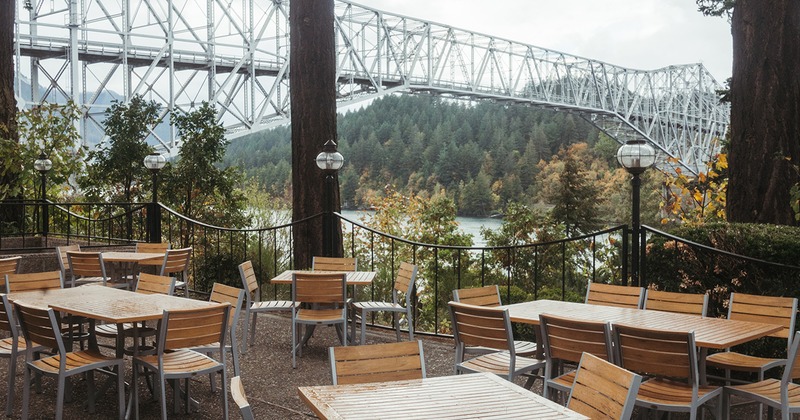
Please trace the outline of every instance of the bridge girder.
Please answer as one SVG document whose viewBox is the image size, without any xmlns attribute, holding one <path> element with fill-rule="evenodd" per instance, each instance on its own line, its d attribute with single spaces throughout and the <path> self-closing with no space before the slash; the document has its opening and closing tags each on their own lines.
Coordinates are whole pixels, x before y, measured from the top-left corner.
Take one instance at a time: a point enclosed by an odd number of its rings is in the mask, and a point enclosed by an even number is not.
<svg viewBox="0 0 800 420">
<path fill-rule="evenodd" d="M 84 138 L 102 137 L 102 115 L 113 99 L 126 101 L 137 93 L 163 104 L 162 116 L 168 121 L 171 111 L 188 111 L 204 99 L 215 104 L 231 138 L 289 121 L 289 45 L 288 0 L 257 1 L 249 0 L 119 0 L 113 2 L 82 0 L 36 0 L 25 10 L 25 0 L 18 0 L 16 29 L 17 101 L 26 108 L 42 102 L 63 102 L 72 97 L 83 109 L 81 128 Z M 695 173 L 704 169 L 704 164 L 718 151 L 729 122 L 730 107 L 718 102 L 716 91 L 722 88 L 701 64 L 680 65 L 649 71 L 629 69 L 594 60 L 487 35 L 371 9 L 343 0 L 335 1 L 335 27 L 337 47 L 337 95 L 342 106 L 393 92 L 423 92 L 461 99 L 484 100 L 548 107 L 577 113 L 621 143 L 630 138 L 645 138 L 662 153 L 661 168 L 677 164 Z M 152 139 L 162 148 L 174 153 L 180 142 L 172 128 L 152 130 Z M 45 79 L 44 88 L 22 92 L 24 76 L 36 87 Z"/>
</svg>

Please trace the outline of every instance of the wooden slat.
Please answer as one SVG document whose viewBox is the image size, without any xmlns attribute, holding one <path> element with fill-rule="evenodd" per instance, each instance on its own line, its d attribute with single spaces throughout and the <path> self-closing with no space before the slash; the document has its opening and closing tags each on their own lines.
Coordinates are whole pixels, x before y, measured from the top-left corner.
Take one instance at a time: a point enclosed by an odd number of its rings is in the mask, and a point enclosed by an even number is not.
<svg viewBox="0 0 800 420">
<path fill-rule="evenodd" d="M 317 271 L 356 271 L 357 267 L 357 262 L 356 258 L 336 257 L 328 257 L 314 256 L 312 262 L 312 270 Z"/>
<path fill-rule="evenodd" d="M 167 326 L 165 349 L 175 349 L 196 347 L 222 341 L 223 334 L 227 326 L 227 318 L 230 304 L 224 303 L 203 308 L 184 310 L 168 311 L 166 317 Z"/>
<path fill-rule="evenodd" d="M 0 258 L 0 280 L 6 274 L 14 274 L 18 272 L 19 264 L 21 260 L 22 256 L 15 256 L 17 257 L 4 258 Z"/>
<path fill-rule="evenodd" d="M 605 418 L 610 419 L 626 418 L 635 401 L 635 396 L 641 381 L 640 376 L 612 364 L 600 358 L 588 354 L 581 359 L 573 388 L 568 404 L 569 408 L 595 419 Z"/>
<path fill-rule="evenodd" d="M 392 380 L 421 379 L 425 377 L 423 366 L 421 343 L 416 341 L 361 346 L 341 347 L 331 348 L 331 361 L 335 374 L 335 383 L 342 384 L 377 382 Z"/>
<path fill-rule="evenodd" d="M 708 294 L 702 294 L 680 293 L 652 290 L 646 290 L 644 309 L 688 314 L 695 315 L 705 316 L 708 299 Z"/>
<path fill-rule="evenodd" d="M 586 303 L 590 304 L 638 308 L 640 307 L 644 290 L 644 288 L 615 285 L 600 283 L 590 282 L 587 293 Z"/>
<path fill-rule="evenodd" d="M 788 339 L 793 332 L 791 331 L 797 311 L 797 299 L 789 297 L 783 297 L 752 295 L 741 293 L 732 293 L 730 301 L 729 319 L 753 322 L 767 323 L 781 326 L 782 329 L 769 335 L 773 337 Z"/>
<path fill-rule="evenodd" d="M 51 271 L 49 272 L 17 274 L 7 274 L 6 278 L 8 282 L 8 292 L 12 293 L 39 290 L 62 289 L 62 277 L 60 271 Z"/>
<path fill-rule="evenodd" d="M 163 276 L 146 273 L 139 273 L 136 289 L 136 293 L 149 294 L 159 294 L 170 295 L 174 288 L 174 278 L 166 276 Z"/>
<path fill-rule="evenodd" d="M 496 285 L 492 285 L 477 288 L 459 289 L 454 290 L 454 300 L 458 302 L 479 306 L 495 307 L 501 304 L 498 288 Z"/>
</svg>

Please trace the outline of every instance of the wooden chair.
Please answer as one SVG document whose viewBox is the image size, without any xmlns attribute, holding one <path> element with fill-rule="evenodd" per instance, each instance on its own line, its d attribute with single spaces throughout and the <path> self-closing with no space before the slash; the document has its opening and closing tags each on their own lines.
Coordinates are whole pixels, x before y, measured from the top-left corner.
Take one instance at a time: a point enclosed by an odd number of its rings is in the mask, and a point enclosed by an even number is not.
<svg viewBox="0 0 800 420">
<path fill-rule="evenodd" d="M 302 340 L 298 340 L 298 325 L 314 326 L 321 325 L 334 325 L 342 327 L 337 329 L 342 345 L 347 346 L 347 319 L 346 288 L 345 275 L 340 273 L 326 273 L 298 272 L 293 274 L 292 283 L 292 329 L 292 366 L 296 369 L 296 358 L 298 351 L 302 356 Z"/>
<path fill-rule="evenodd" d="M 40 290 L 59 289 L 64 287 L 64 283 L 61 271 L 52 271 L 48 272 L 31 273 L 19 274 L 6 274 L 5 279 L 6 289 L 8 293 Z"/>
<path fill-rule="evenodd" d="M 145 294 L 154 294 L 173 295 L 174 291 L 175 279 L 171 277 L 161 276 L 145 273 L 140 273 L 139 280 L 136 284 L 135 292 Z M 139 347 L 136 351 L 145 349 L 144 342 L 145 338 L 155 336 L 156 330 L 142 322 L 141 325 L 136 326 L 131 323 L 123 324 L 123 330 L 126 338 L 131 337 L 142 340 Z M 97 336 L 116 339 L 118 335 L 119 331 L 116 324 L 103 324 L 96 326 L 95 333 Z"/>
<path fill-rule="evenodd" d="M 473 305 L 489 307 L 496 307 L 502 304 L 498 285 L 490 285 L 488 286 L 453 290 L 453 301 Z M 536 355 L 537 351 L 537 343 L 520 340 L 514 340 L 515 353 L 519 356 L 527 357 Z M 464 354 L 484 354 L 496 351 L 482 347 L 468 346 L 464 350 Z"/>
<path fill-rule="evenodd" d="M 62 277 L 66 280 L 71 278 L 71 274 L 69 272 L 69 264 L 67 254 L 67 252 L 80 252 L 81 248 L 79 244 L 73 244 L 71 245 L 67 245 L 56 247 L 55 250 L 57 259 L 62 275 Z"/>
<path fill-rule="evenodd" d="M 469 372 L 486 372 L 493 373 L 512 381 L 519 376 L 528 376 L 526 388 L 530 389 L 536 377 L 531 373 L 545 368 L 545 361 L 516 355 L 508 310 L 497 308 L 475 306 L 451 301 L 449 305 L 456 347 L 455 366 L 456 373 Z M 464 358 L 464 347 L 469 346 L 480 346 L 497 350 L 496 352 L 480 355 L 462 362 Z"/>
<path fill-rule="evenodd" d="M 312 270 L 317 271 L 345 271 L 349 272 L 353 271 L 357 271 L 357 258 L 335 257 L 328 257 L 314 256 L 312 260 Z"/>
<path fill-rule="evenodd" d="M 758 322 L 779 325 L 784 328 L 768 336 L 785 339 L 787 343 L 787 354 L 791 343 L 791 338 L 795 330 L 795 319 L 798 308 L 798 302 L 797 298 L 763 296 L 738 293 L 731 293 L 728 308 L 728 319 Z M 765 358 L 740 353 L 727 349 L 726 351 L 712 354 L 706 357 L 706 366 L 724 369 L 726 385 L 733 381 L 745 383 L 731 378 L 731 371 L 755 373 L 758 381 L 762 381 L 766 371 L 786 364 L 786 359 Z"/>
<path fill-rule="evenodd" d="M 188 271 L 189 265 L 192 253 L 192 247 L 187 248 L 173 249 L 167 249 L 164 260 L 159 275 L 166 276 L 180 273 L 181 279 L 176 278 L 175 286 L 176 290 L 182 288 L 183 290 L 184 297 L 189 297 L 188 290 L 188 280 L 189 282 Z"/>
<path fill-rule="evenodd" d="M 12 306 L 9 302 L 5 294 L 0 294 L 0 298 L 2 301 L 2 306 L 0 306 L 0 330 L 11 336 L 0 340 L 0 358 L 5 358 L 9 359 L 8 371 L 6 411 L 6 416 L 10 417 L 13 413 L 13 408 L 16 388 L 15 383 L 17 360 L 20 356 L 25 356 L 28 344 L 24 338 L 19 336 L 16 319 L 13 314 Z M 38 358 L 38 354 L 46 350 L 43 346 L 37 345 L 34 343 L 32 351 L 35 358 Z"/>
<path fill-rule="evenodd" d="M 78 252 L 68 251 L 67 255 L 71 277 L 70 286 L 74 287 L 85 284 L 94 283 L 101 283 L 105 286 L 128 289 L 129 285 L 127 281 L 115 282 L 111 282 L 107 275 L 102 253 L 98 252 Z"/>
<path fill-rule="evenodd" d="M 253 267 L 252 262 L 248 260 L 238 266 L 240 275 L 246 294 L 244 327 L 242 353 L 246 353 L 248 345 L 248 325 L 250 328 L 250 345 L 253 345 L 255 341 L 257 314 L 286 311 L 292 311 L 292 301 L 281 300 L 265 301 L 261 300 L 262 296 L 261 289 Z"/>
<path fill-rule="evenodd" d="M 329 353 L 333 385 L 369 383 L 413 379 L 424 379 L 426 376 L 422 341 L 410 341 L 408 342 L 388 343 L 349 347 L 329 347 Z"/>
<path fill-rule="evenodd" d="M 643 309 L 703 316 L 706 316 L 707 312 L 709 298 L 707 294 L 698 294 L 680 293 L 646 289 Z"/>
<path fill-rule="evenodd" d="M 568 394 L 571 390 L 577 372 L 573 370 L 559 375 L 565 364 L 579 365 L 584 353 L 590 354 L 610 362 L 614 362 L 611 331 L 611 324 L 602 322 L 586 321 L 543 314 L 539 316 L 543 349 L 546 362 L 544 378 L 543 396 L 548 398 L 550 389 Z"/>
<path fill-rule="evenodd" d="M 689 420 L 695 420 L 701 407 L 715 400 L 717 411 L 714 418 L 721 419 L 722 409 L 722 387 L 700 385 L 694 332 L 680 332 L 645 329 L 616 323 L 613 330 L 617 361 L 622 368 L 644 375 L 650 378 L 641 383 L 636 402 L 637 406 L 660 411 L 681 412 L 689 412 Z"/>
<path fill-rule="evenodd" d="M 400 325 L 398 313 L 405 313 L 408 326 L 409 340 L 413 340 L 414 330 L 412 307 L 412 295 L 418 270 L 418 266 L 405 262 L 401 262 L 395 279 L 393 285 L 391 302 L 379 301 L 369 301 L 353 302 L 351 306 L 353 311 L 352 315 L 352 336 L 354 341 L 357 317 L 361 317 L 361 327 L 360 344 L 365 344 L 366 328 L 366 317 L 371 312 L 391 312 L 393 323 L 396 331 L 397 341 L 400 341 Z M 400 305 L 398 295 L 402 292 L 405 303 L 404 305 Z"/>
<path fill-rule="evenodd" d="M 166 253 L 166 251 L 170 249 L 170 243 L 166 242 L 155 243 L 145 242 L 136 242 L 135 248 L 135 252 L 142 253 Z"/>
<path fill-rule="evenodd" d="M 255 418 L 252 409 L 248 400 L 240 377 L 237 376 L 232 377 L 230 386 L 233 399 L 237 406 L 238 406 L 243 420 L 254 420 Z"/>
<path fill-rule="evenodd" d="M 603 283 L 589 282 L 588 285 L 585 303 L 599 305 L 623 307 L 638 309 L 642 308 L 644 292 L 644 288 L 640 287 L 624 286 L 607 284 Z"/>
<path fill-rule="evenodd" d="M 245 290 L 214 282 L 209 301 L 213 303 L 227 303 L 231 305 L 229 317 L 228 334 L 230 338 L 230 344 L 223 344 L 224 350 L 231 354 L 234 370 L 234 376 L 240 376 L 239 359 L 239 349 L 237 339 L 237 329 L 239 318 L 240 309 L 244 298 Z M 192 347 L 191 349 L 210 356 L 219 350 L 219 343 L 212 342 L 201 346 Z M 210 376 L 212 392 L 215 388 L 215 382 L 213 376 Z M 224 352 L 219 356 L 224 358 Z"/>
<path fill-rule="evenodd" d="M 15 274 L 19 273 L 20 266 L 21 256 L 15 256 L 17 257 L 4 258 L 0 258 L 0 278 L 4 279 L 6 274 Z M 5 283 L 1 283 L 0 286 L 4 292 L 5 290 Z"/>
<path fill-rule="evenodd" d="M 215 342 L 219 343 L 218 352 L 224 354 L 224 345 L 228 328 L 228 318 L 230 305 L 226 303 L 197 309 L 165 311 L 158 327 L 157 351 L 155 355 L 134 356 L 133 361 L 133 401 L 136 419 L 138 416 L 138 376 L 140 367 L 157 374 L 160 391 L 161 419 L 167 419 L 165 381 L 172 381 L 175 389 L 174 395 L 177 401 L 179 393 L 178 380 L 184 379 L 186 388 L 185 401 L 187 412 L 189 405 L 188 380 L 195 376 L 219 372 L 222 378 L 221 401 L 224 419 L 228 419 L 228 414 L 226 361 L 224 357 L 219 361 L 189 348 Z"/>
<path fill-rule="evenodd" d="M 22 418 L 27 419 L 29 414 L 31 379 L 31 372 L 57 378 L 57 393 L 55 413 L 55 418 L 59 420 L 63 417 L 63 406 L 67 378 L 75 375 L 84 374 L 87 385 L 87 393 L 89 400 L 89 411 L 94 413 L 94 385 L 93 374 L 96 369 L 113 369 L 117 372 L 124 372 L 124 359 L 108 357 L 95 350 L 84 350 L 67 352 L 59 326 L 61 321 L 59 315 L 51 309 L 46 309 L 26 306 L 17 302 L 14 306 L 26 342 L 34 342 L 56 351 L 55 355 L 39 359 L 34 359 L 33 348 L 26 348 L 26 365 L 23 389 L 23 405 Z M 125 394 L 124 375 L 117 374 L 117 379 L 119 418 L 123 420 L 125 413 Z"/>
<path fill-rule="evenodd" d="M 580 361 L 566 407 L 592 419 L 626 420 L 631 418 L 637 395 L 642 379 L 640 375 L 628 371 L 589 353 L 584 353 Z"/>
<path fill-rule="evenodd" d="M 768 405 L 768 418 L 773 419 L 774 409 L 780 409 L 782 420 L 790 420 L 793 413 L 800 413 L 800 385 L 794 381 L 800 377 L 800 332 L 796 332 L 787 357 L 788 361 L 782 375 L 781 379 L 770 378 L 758 382 L 731 386 L 726 386 L 724 390 L 724 405 L 727 412 L 725 418 L 730 418 L 730 396 L 734 395 L 749 400 Z"/>
</svg>

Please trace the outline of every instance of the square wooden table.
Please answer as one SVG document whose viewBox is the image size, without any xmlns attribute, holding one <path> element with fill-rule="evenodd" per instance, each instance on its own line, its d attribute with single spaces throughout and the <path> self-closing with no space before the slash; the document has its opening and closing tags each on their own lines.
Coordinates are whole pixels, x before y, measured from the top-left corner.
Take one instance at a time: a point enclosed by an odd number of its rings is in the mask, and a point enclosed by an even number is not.
<svg viewBox="0 0 800 420">
<path fill-rule="evenodd" d="M 287 270 L 274 277 L 269 281 L 274 284 L 292 285 L 292 274 L 295 273 L 311 272 L 316 273 L 330 273 L 345 274 L 346 278 L 345 281 L 348 286 L 366 286 L 371 284 L 376 276 L 377 273 L 373 271 L 356 271 L 352 272 L 338 271 L 323 271 L 301 270 Z"/>
<path fill-rule="evenodd" d="M 413 380 L 360 384 L 299 387 L 298 392 L 301 398 L 320 419 L 467 419 L 471 418 L 492 419 L 588 419 L 586 417 L 504 379 L 490 373 L 474 373 Z"/>
<path fill-rule="evenodd" d="M 104 263 L 110 263 L 110 277 L 115 281 L 119 281 L 126 278 L 129 273 L 131 275 L 128 281 L 130 290 L 135 290 L 139 271 L 137 266 L 142 265 L 159 267 L 163 264 L 165 253 L 151 253 L 137 252 L 115 251 L 104 251 L 102 254 Z M 106 269 L 109 269 L 108 264 Z"/>
</svg>

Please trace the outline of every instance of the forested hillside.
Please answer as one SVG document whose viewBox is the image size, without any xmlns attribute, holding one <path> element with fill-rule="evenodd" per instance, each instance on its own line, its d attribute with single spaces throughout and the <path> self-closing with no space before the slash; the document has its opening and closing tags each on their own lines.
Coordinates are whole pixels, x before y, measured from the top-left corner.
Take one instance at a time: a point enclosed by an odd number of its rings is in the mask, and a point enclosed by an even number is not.
<svg viewBox="0 0 800 420">
<path fill-rule="evenodd" d="M 479 216 L 504 212 L 507 205 L 513 202 L 556 206 L 555 201 L 568 198 L 556 197 L 560 188 L 545 184 L 570 182 L 563 173 L 571 171 L 585 185 L 584 200 L 601 195 L 603 187 L 599 181 L 615 168 L 609 165 L 618 146 L 576 115 L 517 105 L 507 106 L 485 102 L 476 103 L 460 102 L 420 95 L 386 96 L 376 100 L 370 106 L 339 116 L 339 149 L 346 159 L 340 175 L 343 208 L 363 208 L 388 188 L 404 193 L 426 196 L 443 192 L 456 203 L 459 214 Z M 265 190 L 274 196 L 285 197 L 290 185 L 290 128 L 286 126 L 233 141 L 228 148 L 226 164 L 239 166 Z"/>
</svg>

